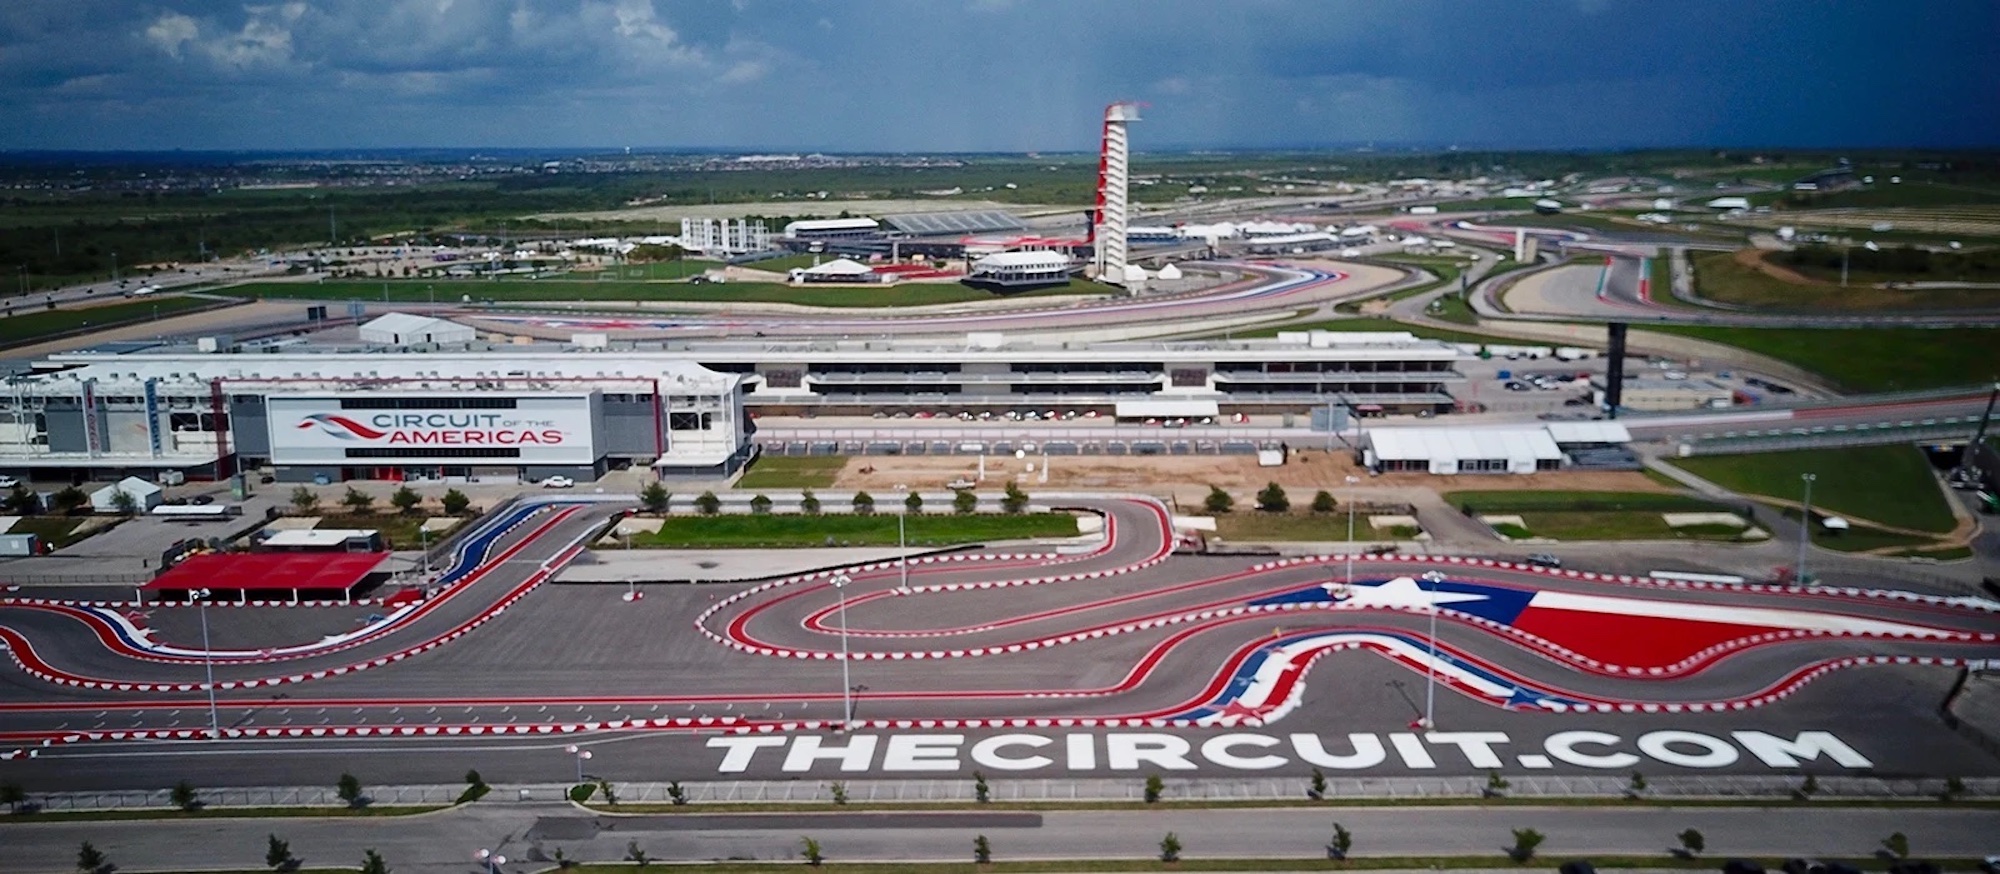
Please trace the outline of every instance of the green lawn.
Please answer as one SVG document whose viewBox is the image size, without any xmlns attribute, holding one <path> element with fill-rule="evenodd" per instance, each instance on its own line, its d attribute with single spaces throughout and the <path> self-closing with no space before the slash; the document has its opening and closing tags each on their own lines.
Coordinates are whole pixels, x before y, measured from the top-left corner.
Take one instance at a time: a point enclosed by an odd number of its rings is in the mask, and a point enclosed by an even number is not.
<svg viewBox="0 0 2000 874">
<path fill-rule="evenodd" d="M 1459 490 L 1440 494 L 1446 502 L 1462 510 L 1471 507 L 1474 513 L 1483 515 L 1520 513 L 1526 511 L 1610 511 L 1691 512 L 1733 511 L 1732 508 L 1709 501 L 1676 494 L 1641 492 L 1492 490 Z"/>
<path fill-rule="evenodd" d="M 1478 326 L 1478 317 L 1461 297 L 1455 293 L 1443 295 L 1434 300 L 1428 308 L 1428 314 L 1434 318 L 1470 326 Z"/>
<path fill-rule="evenodd" d="M 776 456 L 759 456 L 738 482 L 737 489 L 775 489 L 828 488 L 834 485 L 835 478 L 848 460 L 843 456 L 812 456 L 798 457 Z"/>
<path fill-rule="evenodd" d="M 1322 514 L 1303 512 L 1273 513 L 1251 510 L 1240 510 L 1216 516 L 1217 536 L 1226 541 L 1257 542 L 1292 542 L 1347 541 L 1348 516 L 1343 510 Z M 1354 523 L 1354 536 L 1357 541 L 1379 540 L 1393 536 L 1394 532 L 1378 531 L 1370 525 L 1368 514 L 1357 514 Z"/>
<path fill-rule="evenodd" d="M 472 302 L 607 301 L 651 301 L 781 303 L 842 308 L 916 306 L 994 300 L 997 295 L 956 283 L 910 283 L 878 287 L 796 287 L 782 283 L 749 283 L 695 284 L 680 282 L 581 281 L 569 279 L 493 281 L 469 280 L 435 281 L 336 281 L 316 283 L 253 282 L 217 290 L 217 294 L 264 299 L 343 300 L 460 303 L 468 296 Z M 1063 286 L 1017 293 L 1011 297 L 1118 293 L 1116 288 L 1078 278 Z"/>
<path fill-rule="evenodd" d="M 1934 388 L 1984 383 L 2000 375 L 2000 328 L 1850 328 L 1844 329 L 1760 328 L 1677 325 L 1645 325 L 1642 330 L 1688 336 L 1734 346 L 1782 360 L 1822 376 L 1851 391 L 1870 392 Z"/>
<path fill-rule="evenodd" d="M 1850 286 L 1844 288 L 1836 284 L 1803 284 L 1787 282 L 1735 261 L 1733 253 L 1690 252 L 1697 295 L 1711 301 L 1771 310 L 1805 312 L 1832 310 L 1867 312 L 1991 307 L 2000 301 L 2000 292 L 1979 288 L 1915 289 L 1884 289 L 1873 287 L 1871 280 L 1880 277 L 1850 277 Z"/>
<path fill-rule="evenodd" d="M 83 538 L 75 535 L 75 530 L 85 519 L 78 517 L 54 516 L 29 516 L 18 519 L 8 531 L 2 533 L 38 535 L 41 541 L 58 550 Z"/>
<path fill-rule="evenodd" d="M 842 256 L 837 255 L 802 253 L 737 265 L 746 268 L 783 274 L 792 269 L 810 268 L 816 264 L 829 262 Z"/>
<path fill-rule="evenodd" d="M 726 265 L 721 261 L 679 260 L 675 261 L 652 262 L 611 266 L 600 272 L 605 280 L 648 280 L 655 281 L 684 279 L 711 270 L 719 270 Z M 591 276 L 587 272 L 579 276 Z M 450 280 L 457 283 L 465 280 Z"/>
<path fill-rule="evenodd" d="M 43 340 L 55 335 L 87 328 L 102 329 L 165 318 L 216 306 L 215 300 L 178 296 L 160 296 L 125 302 L 83 308 L 22 310 L 0 318 L 0 347 L 23 344 Z"/>
<path fill-rule="evenodd" d="M 1802 473 L 1814 473 L 1812 501 L 1815 510 L 1901 528 L 1940 533 L 1951 531 L 1956 525 L 1924 454 L 1911 444 L 1800 450 L 1677 459 L 1672 463 L 1735 492 L 1796 502 L 1802 499 Z"/>
<path fill-rule="evenodd" d="M 895 546 L 899 539 L 896 515 L 829 515 L 765 514 L 761 515 L 673 516 L 665 519 L 661 531 L 632 539 L 634 548 L 727 548 L 854 546 Z M 1067 514 L 1045 513 L 1016 515 L 982 514 L 927 514 L 907 517 L 907 542 L 912 545 L 943 546 L 1019 539 L 1075 536 L 1078 532 L 1075 517 Z"/>
</svg>

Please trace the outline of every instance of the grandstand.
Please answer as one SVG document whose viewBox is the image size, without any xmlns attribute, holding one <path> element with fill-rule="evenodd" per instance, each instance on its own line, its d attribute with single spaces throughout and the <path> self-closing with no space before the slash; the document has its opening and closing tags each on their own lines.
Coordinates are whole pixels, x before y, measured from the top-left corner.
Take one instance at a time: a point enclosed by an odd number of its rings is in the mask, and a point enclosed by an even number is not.
<svg viewBox="0 0 2000 874">
<path fill-rule="evenodd" d="M 1000 292 L 1017 291 L 1066 284 L 1077 267 L 1068 255 L 1051 251 L 1016 251 L 995 253 L 979 259 L 972 264 L 969 273 L 963 282 L 974 287 Z"/>
<path fill-rule="evenodd" d="M 925 213 L 886 216 L 881 220 L 891 233 L 914 237 L 951 236 L 1025 230 L 1026 225 L 1013 215 L 998 210 Z"/>
</svg>

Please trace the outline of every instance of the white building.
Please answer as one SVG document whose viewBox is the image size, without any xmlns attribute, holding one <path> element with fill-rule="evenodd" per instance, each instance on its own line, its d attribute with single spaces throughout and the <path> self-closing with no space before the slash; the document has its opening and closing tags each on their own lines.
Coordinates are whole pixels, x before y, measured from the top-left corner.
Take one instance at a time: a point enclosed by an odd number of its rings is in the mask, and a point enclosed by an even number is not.
<svg viewBox="0 0 2000 874">
<path fill-rule="evenodd" d="M 90 494 L 90 501 L 93 511 L 101 513 L 121 513 L 120 494 L 129 495 L 132 503 L 131 509 L 135 512 L 144 513 L 160 505 L 163 500 L 163 489 L 150 481 L 136 477 L 126 477 L 117 482 L 94 491 Z"/>
<path fill-rule="evenodd" d="M 359 335 L 363 342 L 398 346 L 471 343 L 476 339 L 476 332 L 473 328 L 443 319 L 404 313 L 388 313 L 359 326 Z"/>
<path fill-rule="evenodd" d="M 762 222 L 742 219 L 682 218 L 680 240 L 684 248 L 710 255 L 733 255 L 764 251 L 771 248 L 770 233 Z"/>
</svg>

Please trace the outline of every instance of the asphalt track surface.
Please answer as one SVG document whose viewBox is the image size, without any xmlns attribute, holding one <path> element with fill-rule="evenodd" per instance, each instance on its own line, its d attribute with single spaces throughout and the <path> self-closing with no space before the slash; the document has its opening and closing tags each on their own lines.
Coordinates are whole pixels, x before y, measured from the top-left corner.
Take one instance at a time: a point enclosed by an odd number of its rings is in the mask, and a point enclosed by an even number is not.
<svg viewBox="0 0 2000 874">
<path fill-rule="evenodd" d="M 0 755 L 40 789 L 164 786 L 181 761 L 200 756 L 209 785 L 320 782 L 332 763 L 362 753 L 410 782 L 452 782 L 467 766 L 536 774 L 571 764 L 551 748 L 591 742 L 635 778 L 717 773 L 717 738 L 827 736 L 843 723 L 842 624 L 856 734 L 947 731 L 971 741 L 1019 732 L 1146 733 L 1201 739 L 1229 730 L 1327 731 L 1329 751 L 1355 732 L 1408 732 L 1434 674 L 1438 726 L 1508 732 L 1697 730 L 1835 733 L 1864 752 L 1874 773 L 1978 775 L 2000 769 L 1931 716 L 1959 664 L 1997 652 L 1993 605 L 1879 591 L 1676 584 L 1480 561 L 1356 559 L 1350 586 L 1344 558 L 1281 560 L 1175 555 L 1165 509 L 1151 500 L 1047 496 L 1045 500 L 1106 517 L 1106 535 L 1093 544 L 973 551 L 912 563 L 907 594 L 894 562 L 850 568 L 844 589 L 823 573 L 756 584 L 656 587 L 638 602 L 622 601 L 622 588 L 542 585 L 622 504 L 561 499 L 529 501 L 477 528 L 428 601 L 378 609 L 379 621 L 356 626 L 352 609 L 272 606 L 209 608 L 220 739 L 209 739 L 204 656 L 181 612 L 168 633 L 143 631 L 147 615 L 129 605 L 0 600 L 0 634 L 19 669 L 0 672 Z M 1435 764 L 1386 761 L 1387 772 L 1479 769 L 1482 757 L 1437 754 Z M 275 612 L 296 639 L 251 632 Z M 738 771 L 781 776 L 775 752 Z M 1526 767 L 1551 767 L 1526 738 L 1517 759 Z M 1437 649 L 1427 632 L 1436 602 Z"/>
</svg>

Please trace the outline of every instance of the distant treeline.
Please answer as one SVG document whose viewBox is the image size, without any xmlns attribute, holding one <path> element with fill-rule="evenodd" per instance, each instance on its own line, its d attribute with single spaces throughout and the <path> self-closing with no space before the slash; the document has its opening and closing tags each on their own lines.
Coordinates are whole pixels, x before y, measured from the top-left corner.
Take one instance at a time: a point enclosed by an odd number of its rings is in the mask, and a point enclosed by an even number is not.
<svg viewBox="0 0 2000 874">
<path fill-rule="evenodd" d="M 1878 274 L 1903 277 L 1911 281 L 2000 281 L 2000 250 L 1941 251 L 1899 246 L 1871 250 L 1863 246 L 1849 246 L 1844 255 L 1841 246 L 1812 245 L 1768 256 L 1771 261 L 1817 275 L 1838 274 L 1845 256 L 1850 271 L 1866 274 Z"/>
</svg>

